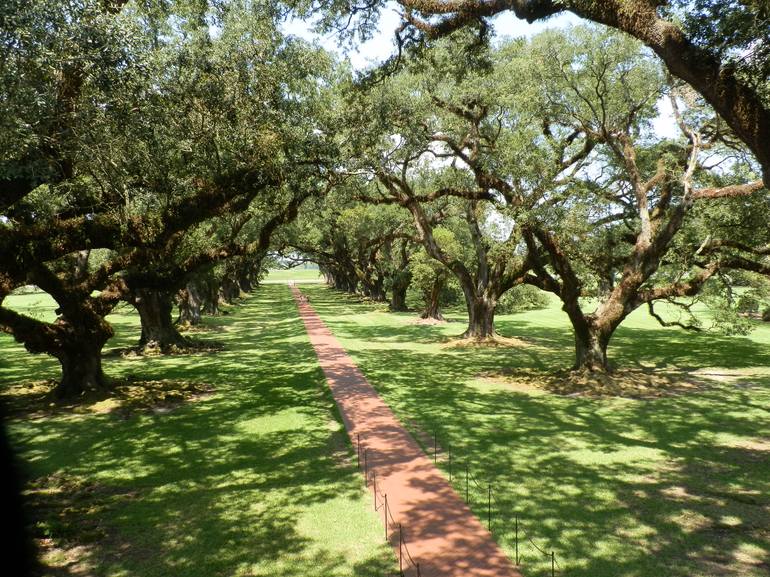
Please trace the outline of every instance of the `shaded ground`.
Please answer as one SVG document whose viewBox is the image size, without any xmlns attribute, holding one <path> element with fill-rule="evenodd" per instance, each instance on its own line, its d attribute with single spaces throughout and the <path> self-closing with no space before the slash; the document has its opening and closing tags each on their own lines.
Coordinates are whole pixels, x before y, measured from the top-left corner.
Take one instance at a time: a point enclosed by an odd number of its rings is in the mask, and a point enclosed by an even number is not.
<svg viewBox="0 0 770 577">
<path fill-rule="evenodd" d="M 32 413 L 19 414 L 9 423 L 12 440 L 27 463 L 28 493 L 33 506 L 36 535 L 43 548 L 49 575 L 130 576 L 258 576 L 335 577 L 384 575 L 395 566 L 391 551 L 383 543 L 378 519 L 367 498 L 320 371 L 286 286 L 266 287 L 231 314 L 206 321 L 219 329 L 211 334 L 227 348 L 219 353 L 128 358 L 106 355 L 104 369 L 126 387 L 125 396 L 95 401 L 82 408 L 53 407 L 53 412 L 31 398 Z M 52 359 L 27 354 L 6 336 L 0 334 L 0 387 L 7 391 L 17 383 L 40 382 L 57 377 L 57 365 Z M 136 318 L 123 313 L 112 317 L 118 337 L 109 343 L 111 349 L 126 348 L 138 338 Z M 137 393 L 138 384 L 150 383 L 150 392 Z M 41 315 L 49 314 L 41 303 L 37 308 Z M 31 397 L 45 393 L 32 387 Z"/>
<path fill-rule="evenodd" d="M 572 336 L 566 320 L 558 310 L 537 311 L 497 318 L 498 329 L 505 337 L 524 339 L 528 347 L 447 347 L 442 344 L 465 329 L 462 321 L 432 326 L 414 325 L 411 314 L 392 314 L 321 287 L 307 287 L 312 304 L 401 420 L 414 425 L 416 436 L 430 453 L 433 435 L 438 436 L 439 459 L 448 475 L 448 447 L 453 451 L 454 482 L 458 492 L 465 492 L 464 469 L 466 462 L 482 487 L 470 483 L 470 502 L 482 519 L 487 514 L 487 482 L 495 493 L 494 534 L 510 555 L 514 556 L 514 520 L 547 551 L 554 550 L 563 575 L 578 577 L 718 576 L 765 577 L 770 573 L 770 329 L 762 327 L 750 337 L 727 337 L 659 328 L 642 315 L 634 315 L 616 334 L 609 353 L 622 372 L 610 389 L 579 394 L 560 370 L 572 364 Z M 520 543 L 526 575 L 547 575 L 551 566 L 528 542 Z"/>
<path fill-rule="evenodd" d="M 588 372 L 575 372 L 568 370 L 548 372 L 533 369 L 509 367 L 502 371 L 488 371 L 477 376 L 492 388 L 496 385 L 502 389 L 533 392 L 539 390 L 560 395 L 579 397 L 620 397 L 634 399 L 649 399 L 693 393 L 706 390 L 715 384 L 707 374 L 688 371 L 660 370 L 648 368 L 619 369 L 609 374 L 600 374 Z"/>
<path fill-rule="evenodd" d="M 402 531 L 406 528 L 410 563 L 400 564 L 408 576 L 421 575 L 428 577 L 522 577 L 479 520 L 464 503 L 429 458 L 370 385 L 298 289 L 292 287 L 303 320 L 333 396 L 340 410 L 348 433 L 359 449 L 364 446 L 364 474 L 371 477 L 369 485 L 374 500 L 382 510 L 385 534 L 396 555 L 403 557 Z"/>
</svg>

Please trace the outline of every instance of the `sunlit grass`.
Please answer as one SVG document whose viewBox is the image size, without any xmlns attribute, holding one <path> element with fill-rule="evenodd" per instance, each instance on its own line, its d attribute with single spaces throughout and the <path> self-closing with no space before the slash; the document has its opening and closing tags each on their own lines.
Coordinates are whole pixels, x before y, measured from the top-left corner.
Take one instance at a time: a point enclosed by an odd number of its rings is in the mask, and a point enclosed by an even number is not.
<svg viewBox="0 0 770 577">
<path fill-rule="evenodd" d="M 322 282 L 323 278 L 318 269 L 304 269 L 299 267 L 285 270 L 278 269 L 270 270 L 263 282 L 269 283 L 285 283 L 289 281 L 304 282 Z"/>
<path fill-rule="evenodd" d="M 729 337 L 662 328 L 643 311 L 635 312 L 617 332 L 609 352 L 618 367 L 663 374 L 697 383 L 688 393 L 668 392 L 653 400 L 612 397 L 559 396 L 517 382 L 516 377 L 493 377 L 501 373 L 550 374 L 573 363 L 573 339 L 565 314 L 556 307 L 497 318 L 498 332 L 525 341 L 527 347 L 446 347 L 446 340 L 463 332 L 466 321 L 458 311 L 449 312 L 450 323 L 430 326 L 414 324 L 415 313 L 390 314 L 383 305 L 366 303 L 323 287 L 302 287 L 312 303 L 378 391 L 430 452 L 433 432 L 438 431 L 442 467 L 448 475 L 447 451 L 452 446 L 454 486 L 464 495 L 466 461 L 482 487 L 470 483 L 471 504 L 481 520 L 487 517 L 487 482 L 491 482 L 498 505 L 494 506 L 494 534 L 508 553 L 514 557 L 514 514 L 519 514 L 522 529 L 547 551 L 554 550 L 561 574 L 576 577 L 720 576 L 763 577 L 770 573 L 770 329 L 762 324 L 748 337 Z M 549 575 L 550 563 L 524 539 L 519 545 L 527 576 Z"/>
<path fill-rule="evenodd" d="M 393 570 L 393 554 L 382 542 L 380 522 L 370 506 L 341 424 L 287 287 L 266 286 L 226 316 L 206 320 L 207 332 L 195 336 L 224 343 L 225 351 L 181 356 L 124 358 L 107 354 L 104 368 L 111 377 L 151 381 L 175 379 L 211 385 L 214 393 L 155 411 L 148 409 L 76 413 L 64 411 L 32 419 L 19 416 L 9 423 L 12 439 L 26 465 L 39 538 L 50 538 L 56 546 L 46 549 L 49 563 L 60 566 L 72 562 L 91 575 L 146 577 L 176 575 L 209 577 L 218 575 L 323 577 L 384 575 Z M 6 335 L 0 335 L 0 385 L 57 378 L 59 366 L 47 356 L 31 356 Z M 129 346 L 138 339 L 137 318 L 125 308 L 109 318 L 118 332 L 106 350 Z M 14 307 L 31 309 L 50 320 L 53 308 L 48 298 L 41 294 L 12 296 Z"/>
</svg>

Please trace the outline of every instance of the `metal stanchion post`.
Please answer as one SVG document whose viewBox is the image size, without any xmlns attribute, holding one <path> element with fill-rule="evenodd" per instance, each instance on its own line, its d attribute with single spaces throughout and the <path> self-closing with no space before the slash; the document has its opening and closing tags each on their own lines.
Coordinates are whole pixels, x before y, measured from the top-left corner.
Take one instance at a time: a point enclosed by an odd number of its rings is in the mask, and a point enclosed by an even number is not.
<svg viewBox="0 0 770 577">
<path fill-rule="evenodd" d="M 488 484 L 488 528 L 491 533 L 491 484 L 492 483 Z"/>
<path fill-rule="evenodd" d="M 364 459 L 365 479 L 365 484 L 368 488 L 368 449 L 364 449 Z"/>
<path fill-rule="evenodd" d="M 515 516 L 515 562 L 517 567 L 519 564 L 519 542 L 518 535 L 519 531 L 518 526 L 518 513 Z"/>
<path fill-rule="evenodd" d="M 376 470 L 373 470 L 373 492 L 374 508 L 376 511 L 377 507 L 377 495 L 376 474 Z"/>
<path fill-rule="evenodd" d="M 398 524 L 399 534 L 399 571 L 400 577 L 404 577 L 403 568 L 403 544 L 402 527 L 401 523 Z"/>
<path fill-rule="evenodd" d="M 466 488 L 466 492 L 465 490 L 466 495 L 465 497 L 466 503 L 470 505 L 469 500 L 469 466 L 467 462 L 466 462 L 465 466 Z"/>
<path fill-rule="evenodd" d="M 551 577 L 555 577 L 555 555 L 553 551 L 551 553 Z"/>
<path fill-rule="evenodd" d="M 384 510 L 385 537 L 385 541 L 388 542 L 389 541 L 388 534 L 388 503 L 387 494 L 384 494 L 384 506 L 385 512 Z"/>
<path fill-rule="evenodd" d="M 360 470 L 360 434 L 357 434 L 357 466 Z"/>
<path fill-rule="evenodd" d="M 452 481 L 452 462 L 451 443 L 448 447 L 448 452 L 449 470 L 450 484 Z"/>
</svg>

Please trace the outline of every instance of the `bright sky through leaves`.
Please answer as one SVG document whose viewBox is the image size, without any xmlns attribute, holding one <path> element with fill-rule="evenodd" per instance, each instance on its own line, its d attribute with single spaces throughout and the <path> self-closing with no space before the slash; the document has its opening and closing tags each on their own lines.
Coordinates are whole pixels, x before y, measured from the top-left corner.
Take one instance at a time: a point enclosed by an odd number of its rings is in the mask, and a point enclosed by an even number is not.
<svg viewBox="0 0 770 577">
<path fill-rule="evenodd" d="M 312 30 L 313 22 L 297 19 L 291 19 L 285 23 L 284 29 L 287 34 L 295 35 L 309 41 L 317 41 L 323 47 L 349 60 L 353 69 L 358 71 L 383 62 L 395 52 L 394 33 L 400 22 L 397 5 L 391 2 L 382 13 L 377 33 L 366 42 L 352 46 L 343 45 L 336 34 L 319 35 Z M 510 12 L 504 12 L 492 19 L 494 30 L 494 37 L 499 40 L 524 36 L 529 37 L 550 28 L 562 29 L 583 23 L 581 19 L 570 12 L 563 12 L 552 18 L 530 24 L 523 20 L 517 18 Z M 654 129 L 659 136 L 673 138 L 678 137 L 678 132 L 670 104 L 666 98 L 657 103 L 660 114 L 654 122 Z"/>
</svg>

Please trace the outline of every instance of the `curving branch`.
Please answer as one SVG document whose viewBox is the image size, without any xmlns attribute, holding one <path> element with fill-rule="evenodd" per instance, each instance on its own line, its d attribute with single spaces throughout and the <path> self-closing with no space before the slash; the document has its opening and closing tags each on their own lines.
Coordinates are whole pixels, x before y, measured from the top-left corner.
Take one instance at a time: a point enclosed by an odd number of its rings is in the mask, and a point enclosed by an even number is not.
<svg viewBox="0 0 770 577">
<path fill-rule="evenodd" d="M 405 9 L 404 18 L 427 37 L 439 37 L 505 11 L 511 11 L 519 18 L 532 22 L 543 19 L 563 11 L 570 11 L 583 18 L 618 29 L 640 40 L 654 51 L 664 62 L 671 73 L 689 84 L 709 102 L 735 133 L 754 153 L 762 167 L 766 184 L 770 184 L 770 109 L 761 99 L 755 87 L 739 75 L 734 67 L 724 64 L 708 49 L 697 45 L 674 23 L 660 17 L 658 11 L 660 0 L 602 0 L 397 0 Z"/>
<path fill-rule="evenodd" d="M 648 312 L 662 327 L 678 327 L 689 331 L 698 332 L 702 332 L 702 329 L 696 325 L 683 323 L 679 321 L 665 321 L 654 309 L 654 301 L 648 301 Z M 680 303 L 672 303 L 676 305 Z"/>
</svg>

